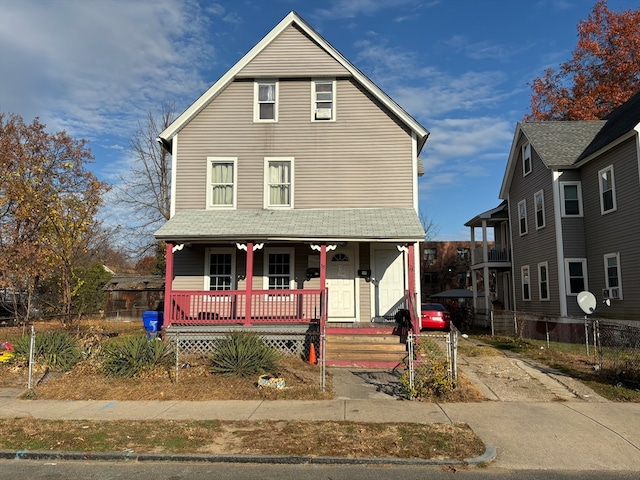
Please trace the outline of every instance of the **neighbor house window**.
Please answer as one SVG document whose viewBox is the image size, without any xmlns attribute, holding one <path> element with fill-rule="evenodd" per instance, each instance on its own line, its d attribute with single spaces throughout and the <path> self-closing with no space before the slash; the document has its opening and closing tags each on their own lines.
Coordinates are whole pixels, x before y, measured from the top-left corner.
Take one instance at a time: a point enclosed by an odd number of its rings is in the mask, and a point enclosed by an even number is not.
<svg viewBox="0 0 640 480">
<path fill-rule="evenodd" d="M 526 200 L 523 200 L 518 203 L 519 228 L 519 232 L 521 236 L 527 234 L 528 230 L 526 204 Z"/>
<path fill-rule="evenodd" d="M 269 121 L 274 122 L 278 120 L 278 110 L 277 106 L 278 102 L 278 81 L 259 81 L 254 83 L 254 121 Z"/>
<path fill-rule="evenodd" d="M 588 289 L 587 280 L 587 266 L 586 259 L 565 259 L 565 270 L 567 290 L 567 295 L 576 295 L 579 293 Z"/>
<path fill-rule="evenodd" d="M 523 300 L 527 301 L 531 300 L 530 281 L 530 270 L 528 265 L 521 267 L 522 291 L 522 296 Z"/>
<path fill-rule="evenodd" d="M 523 171 L 523 176 L 527 175 L 531 172 L 532 168 L 531 155 L 531 147 L 529 143 L 522 146 Z"/>
<path fill-rule="evenodd" d="M 562 182 L 561 185 L 562 212 L 562 216 L 582 216 L 582 203 L 581 186 L 580 182 Z"/>
<path fill-rule="evenodd" d="M 293 158 L 265 158 L 265 208 L 293 208 L 293 193 L 294 163 Z"/>
<path fill-rule="evenodd" d="M 600 193 L 600 197 L 601 213 L 603 214 L 615 211 L 617 207 L 615 190 L 613 166 L 610 166 L 598 172 Z"/>
<path fill-rule="evenodd" d="M 312 82 L 313 89 L 312 96 L 312 120 L 317 121 L 330 121 L 335 120 L 335 81 L 331 80 L 324 80 L 322 81 L 316 81 Z"/>
<path fill-rule="evenodd" d="M 536 229 L 540 229 L 545 227 L 545 219 L 544 198 L 544 194 L 542 190 L 534 195 L 535 214 L 536 222 Z"/>
<path fill-rule="evenodd" d="M 460 261 L 464 263 L 468 262 L 470 258 L 470 250 L 467 248 L 457 248 L 457 255 Z"/>
<path fill-rule="evenodd" d="M 265 252 L 265 262 L 264 266 L 265 274 L 265 289 L 272 290 L 283 290 L 293 288 L 294 276 L 294 266 L 293 261 L 294 257 L 294 253 L 293 249 L 271 249 Z"/>
<path fill-rule="evenodd" d="M 606 298 L 618 299 L 622 299 L 622 287 L 621 283 L 620 260 L 619 253 L 611 254 L 604 255 L 605 278 L 606 284 L 606 289 L 603 296 Z"/>
<path fill-rule="evenodd" d="M 548 268 L 548 262 L 545 262 L 538 264 L 539 293 L 540 300 L 549 300 L 549 291 Z"/>
<path fill-rule="evenodd" d="M 236 204 L 237 167 L 237 158 L 227 158 L 207 157 L 207 177 L 208 181 L 207 192 L 207 208 L 235 208 Z"/>
<path fill-rule="evenodd" d="M 429 263 L 433 263 L 436 260 L 437 256 L 437 252 L 436 248 L 434 248 L 428 247 L 424 249 L 423 254 L 424 260 Z"/>
<path fill-rule="evenodd" d="M 233 250 L 228 249 L 207 249 L 207 257 L 205 277 L 208 283 L 205 287 L 208 290 L 231 290 L 233 287 L 233 282 L 235 275 L 235 263 Z"/>
</svg>

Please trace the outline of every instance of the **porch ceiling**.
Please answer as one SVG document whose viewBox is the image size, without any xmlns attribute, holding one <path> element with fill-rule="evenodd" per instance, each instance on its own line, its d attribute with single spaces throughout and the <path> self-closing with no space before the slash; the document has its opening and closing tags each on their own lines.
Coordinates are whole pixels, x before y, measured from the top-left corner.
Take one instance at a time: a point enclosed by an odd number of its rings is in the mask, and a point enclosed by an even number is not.
<svg viewBox="0 0 640 480">
<path fill-rule="evenodd" d="M 191 210 L 179 211 L 153 235 L 159 240 L 187 242 L 218 240 L 241 241 L 270 241 L 279 240 L 302 241 L 345 241 L 414 242 L 423 240 L 425 233 L 419 218 L 413 208 L 372 208 L 370 209 L 317 209 L 265 210 L 261 209 L 239 210 Z"/>
</svg>

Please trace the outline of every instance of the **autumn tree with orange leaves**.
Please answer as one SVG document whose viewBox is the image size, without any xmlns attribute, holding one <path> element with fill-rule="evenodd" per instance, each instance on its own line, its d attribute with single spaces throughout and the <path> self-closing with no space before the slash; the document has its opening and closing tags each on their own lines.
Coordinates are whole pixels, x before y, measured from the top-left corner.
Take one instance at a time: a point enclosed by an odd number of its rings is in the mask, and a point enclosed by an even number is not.
<svg viewBox="0 0 640 480">
<path fill-rule="evenodd" d="M 81 258 L 85 259 L 90 237 L 100 230 L 96 216 L 107 186 L 96 179 L 85 167 L 93 158 L 84 140 L 73 140 L 66 132 L 48 133 L 37 118 L 30 124 L 26 124 L 20 116 L 0 114 L 0 301 L 9 302 L 18 320 L 29 320 L 34 295 L 42 285 L 47 285 L 46 303 L 51 312 L 59 314 L 68 322 L 71 318 L 74 291 L 78 286 L 78 279 L 74 277 L 74 270 Z"/>
<path fill-rule="evenodd" d="M 559 70 L 547 69 L 543 76 L 535 79 L 532 84 L 531 111 L 524 119 L 529 121 L 574 120 L 590 120 L 601 119 L 640 90 L 640 9 L 623 11 L 618 14 L 608 9 L 606 0 L 597 0 L 587 20 L 580 21 L 577 27 L 578 41 L 571 60 L 560 65 Z"/>
</svg>

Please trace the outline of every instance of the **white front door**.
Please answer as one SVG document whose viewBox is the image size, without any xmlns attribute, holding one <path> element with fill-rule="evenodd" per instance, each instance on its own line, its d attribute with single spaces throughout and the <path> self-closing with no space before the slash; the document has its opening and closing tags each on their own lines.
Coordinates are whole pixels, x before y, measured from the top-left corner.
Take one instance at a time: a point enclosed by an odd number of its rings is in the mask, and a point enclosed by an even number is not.
<svg viewBox="0 0 640 480">
<path fill-rule="evenodd" d="M 373 291 L 373 317 L 381 317 L 390 314 L 404 298 L 405 294 L 405 284 L 404 255 L 394 247 L 393 249 L 374 249 L 374 268 L 372 285 Z"/>
<path fill-rule="evenodd" d="M 328 321 L 344 322 L 347 321 L 355 321 L 355 260 L 353 251 L 344 249 L 327 253 L 327 277 L 326 284 L 328 288 Z"/>
</svg>

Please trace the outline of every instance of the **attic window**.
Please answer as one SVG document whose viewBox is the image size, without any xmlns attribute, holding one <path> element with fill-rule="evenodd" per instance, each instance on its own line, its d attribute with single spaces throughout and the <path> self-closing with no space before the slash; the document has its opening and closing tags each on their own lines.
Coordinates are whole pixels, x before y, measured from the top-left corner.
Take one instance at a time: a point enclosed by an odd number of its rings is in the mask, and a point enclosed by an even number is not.
<svg viewBox="0 0 640 480">
<path fill-rule="evenodd" d="M 522 146 L 522 152 L 523 172 L 523 176 L 527 175 L 531 172 L 532 168 L 531 155 L 531 151 L 530 144 L 528 143 Z"/>
<path fill-rule="evenodd" d="M 335 81 L 333 80 L 312 81 L 312 121 L 331 121 L 335 120 Z"/>
<path fill-rule="evenodd" d="M 278 110 L 277 106 L 278 98 L 278 81 L 256 81 L 254 85 L 254 121 L 259 122 L 276 122 L 278 119 Z"/>
</svg>

